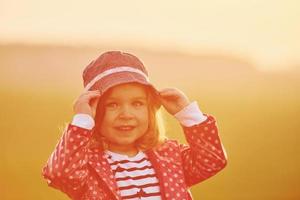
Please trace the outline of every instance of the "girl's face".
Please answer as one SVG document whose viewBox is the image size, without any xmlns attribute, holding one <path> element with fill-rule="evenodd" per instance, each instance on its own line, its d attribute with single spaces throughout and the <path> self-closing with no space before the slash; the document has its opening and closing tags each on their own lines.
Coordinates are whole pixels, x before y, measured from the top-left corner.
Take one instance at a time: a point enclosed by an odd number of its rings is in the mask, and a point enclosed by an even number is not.
<svg viewBox="0 0 300 200">
<path fill-rule="evenodd" d="M 120 153 L 125 153 L 132 152 L 130 153 L 136 152 L 135 141 L 145 134 L 148 128 L 149 121 L 148 116 L 148 109 L 147 94 L 146 89 L 142 86 L 136 83 L 128 83 L 126 84 L 119 85 L 112 88 L 104 102 L 104 107 L 105 113 L 100 127 L 101 134 L 105 137 L 108 144 L 108 149 L 115 152 Z"/>
</svg>

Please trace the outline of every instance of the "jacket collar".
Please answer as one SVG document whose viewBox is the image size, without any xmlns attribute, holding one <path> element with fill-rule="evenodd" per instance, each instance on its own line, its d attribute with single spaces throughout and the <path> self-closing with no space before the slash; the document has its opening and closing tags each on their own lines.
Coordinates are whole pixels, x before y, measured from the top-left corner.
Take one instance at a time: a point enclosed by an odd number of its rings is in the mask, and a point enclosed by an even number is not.
<svg viewBox="0 0 300 200">
<path fill-rule="evenodd" d="M 113 171 L 112 171 L 107 159 L 108 155 L 98 149 L 91 149 L 93 150 L 89 150 L 88 157 L 89 155 L 89 164 L 93 167 L 100 178 L 106 185 L 107 187 L 112 193 L 116 200 L 121 200 L 120 192 L 119 192 L 116 181 L 114 177 Z"/>
<path fill-rule="evenodd" d="M 163 162 L 165 165 L 167 161 L 163 159 L 160 159 L 160 157 L 157 152 L 152 150 L 149 150 L 145 152 L 149 159 L 152 164 L 153 167 L 155 171 L 156 175 L 159 180 L 159 184 L 161 192 L 161 196 L 162 200 L 166 200 L 165 194 L 166 188 L 164 188 L 164 182 L 167 181 L 164 177 L 162 172 L 164 171 L 163 166 L 162 168 Z"/>
</svg>

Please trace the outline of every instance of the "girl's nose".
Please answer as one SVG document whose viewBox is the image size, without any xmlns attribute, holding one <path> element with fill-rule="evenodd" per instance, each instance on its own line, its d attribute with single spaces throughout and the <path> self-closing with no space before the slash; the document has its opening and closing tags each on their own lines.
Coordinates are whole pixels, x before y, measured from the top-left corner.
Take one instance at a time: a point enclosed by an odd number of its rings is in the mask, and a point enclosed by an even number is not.
<svg viewBox="0 0 300 200">
<path fill-rule="evenodd" d="M 119 117 L 122 119 L 132 119 L 134 117 L 131 110 L 129 106 L 123 106 L 120 112 Z"/>
</svg>

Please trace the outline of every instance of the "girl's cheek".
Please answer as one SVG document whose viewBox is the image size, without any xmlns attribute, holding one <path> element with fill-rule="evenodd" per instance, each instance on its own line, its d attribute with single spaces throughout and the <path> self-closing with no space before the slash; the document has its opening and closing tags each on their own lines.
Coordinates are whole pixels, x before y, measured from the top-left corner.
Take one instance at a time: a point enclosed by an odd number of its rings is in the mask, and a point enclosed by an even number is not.
<svg viewBox="0 0 300 200">
<path fill-rule="evenodd" d="M 148 111 L 149 113 L 148 108 L 143 109 L 139 110 L 139 112 L 138 116 L 142 117 L 140 118 L 148 119 Z"/>
<path fill-rule="evenodd" d="M 105 119 L 104 120 L 108 122 L 113 122 L 114 120 L 117 116 L 117 112 L 108 110 L 106 110 L 105 117 L 104 116 Z"/>
</svg>

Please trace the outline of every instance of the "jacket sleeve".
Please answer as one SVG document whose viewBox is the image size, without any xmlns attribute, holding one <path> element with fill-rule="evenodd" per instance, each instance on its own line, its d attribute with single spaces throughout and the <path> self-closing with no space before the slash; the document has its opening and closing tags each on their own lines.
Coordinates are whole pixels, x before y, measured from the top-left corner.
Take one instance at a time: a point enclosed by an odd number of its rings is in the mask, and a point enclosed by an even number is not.
<svg viewBox="0 0 300 200">
<path fill-rule="evenodd" d="M 215 120 L 213 116 L 206 115 L 207 119 L 203 122 L 189 127 L 183 127 L 184 133 L 187 141 L 189 145 L 181 145 L 181 153 L 185 178 L 186 182 L 189 187 L 202 181 L 214 175 L 226 166 L 227 162 L 227 156 L 220 139 L 218 135 L 218 131 Z"/>
<path fill-rule="evenodd" d="M 89 172 L 87 166 L 87 145 L 91 136 L 91 130 L 85 129 L 74 125 L 68 124 L 64 131 L 62 136 L 48 160 L 42 171 L 42 175 L 47 181 L 48 185 L 55 188 L 60 190 L 68 195 L 72 197 L 78 196 L 85 188 L 86 183 Z"/>
</svg>

